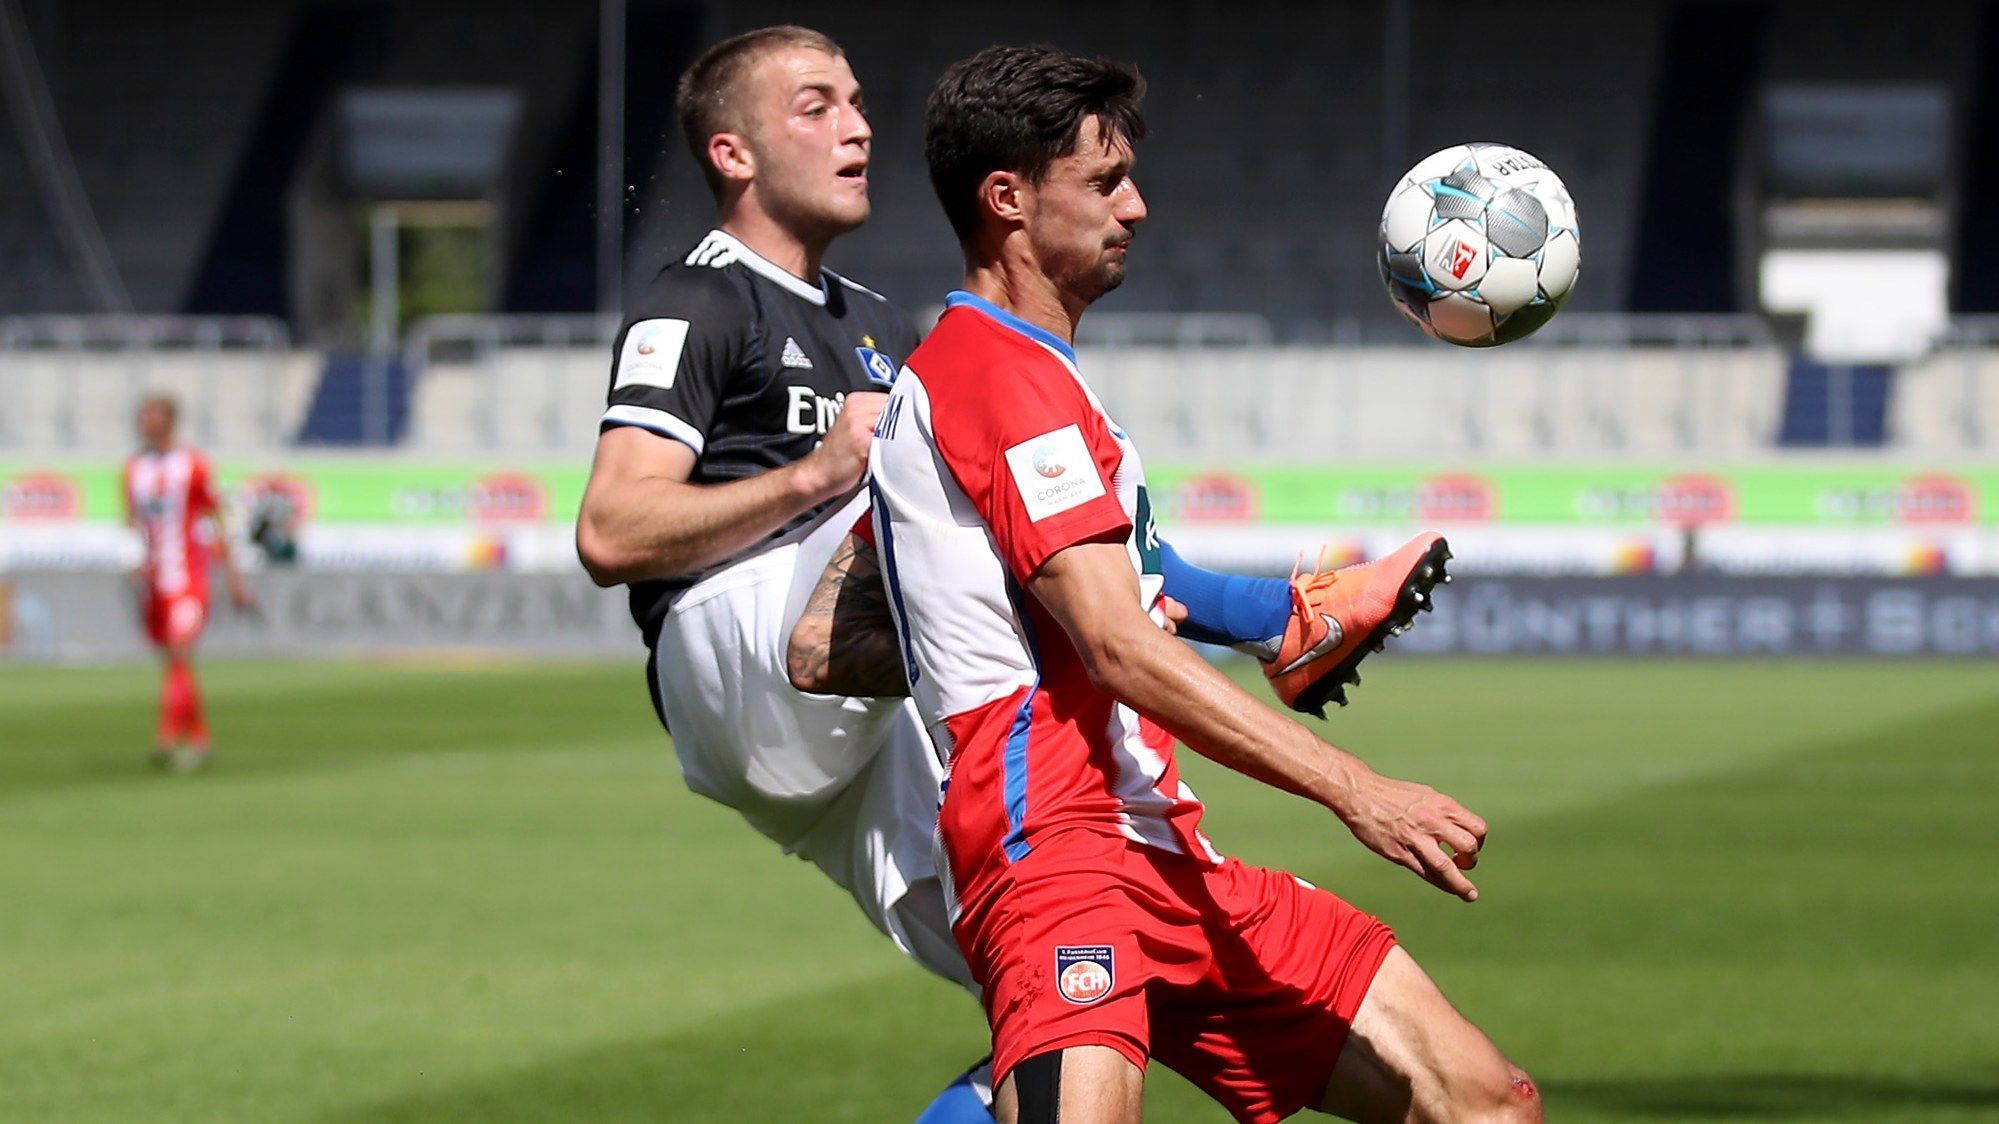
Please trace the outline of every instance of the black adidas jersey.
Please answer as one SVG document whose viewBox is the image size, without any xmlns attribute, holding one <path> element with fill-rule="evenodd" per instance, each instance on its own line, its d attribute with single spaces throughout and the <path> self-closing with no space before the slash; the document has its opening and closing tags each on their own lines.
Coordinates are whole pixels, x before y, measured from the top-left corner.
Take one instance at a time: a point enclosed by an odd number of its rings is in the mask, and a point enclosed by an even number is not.
<svg viewBox="0 0 1999 1124">
<path fill-rule="evenodd" d="M 664 269 L 635 303 L 617 340 L 608 403 L 600 428 L 635 426 L 688 445 L 697 455 L 690 482 L 710 485 L 744 478 L 797 461 L 815 449 L 850 390 L 884 390 L 919 340 L 912 324 L 880 295 L 824 269 L 817 287 L 782 270 L 721 230 L 711 231 L 683 260 Z M 675 596 L 726 562 L 708 570 L 631 586 L 631 610 L 650 647 Z M 818 511 L 801 515 L 774 533 L 773 538 L 809 521 Z"/>
</svg>

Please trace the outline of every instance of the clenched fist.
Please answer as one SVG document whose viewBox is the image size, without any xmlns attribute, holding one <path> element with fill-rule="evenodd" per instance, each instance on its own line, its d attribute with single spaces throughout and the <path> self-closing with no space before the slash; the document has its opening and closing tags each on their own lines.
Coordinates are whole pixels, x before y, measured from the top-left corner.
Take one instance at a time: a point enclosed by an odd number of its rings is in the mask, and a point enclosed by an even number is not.
<svg viewBox="0 0 1999 1124">
<path fill-rule="evenodd" d="M 887 401 L 886 393 L 870 391 L 856 391 L 846 394 L 841 409 L 818 447 L 801 462 L 801 469 L 809 470 L 820 493 L 827 498 L 842 495 L 854 488 L 865 475 L 874 427 Z"/>
</svg>

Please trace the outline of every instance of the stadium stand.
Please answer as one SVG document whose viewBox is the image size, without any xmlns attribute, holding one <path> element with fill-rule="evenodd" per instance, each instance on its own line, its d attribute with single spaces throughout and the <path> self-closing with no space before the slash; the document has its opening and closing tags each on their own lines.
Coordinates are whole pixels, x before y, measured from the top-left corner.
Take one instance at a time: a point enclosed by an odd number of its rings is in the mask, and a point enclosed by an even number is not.
<svg viewBox="0 0 1999 1124">
<path fill-rule="evenodd" d="M 181 7 L 119 3 L 111 12 L 98 5 L 41 6 L 59 17 L 40 39 L 42 61 L 80 177 L 135 307 L 143 312 L 176 312 L 211 225 L 255 103 L 244 93 L 268 80 L 267 66 L 290 13 L 280 6 L 232 9 L 228 18 L 190 19 Z M 12 174 L 22 157 L 17 137 L 9 125 L 0 151 L 0 220 L 0 244 L 23 247 L 24 267 L 0 270 L 0 312 L 94 312 L 65 264 L 26 170 Z"/>
<path fill-rule="evenodd" d="M 1425 152 L 1468 139 L 1501 139 L 1531 150 L 1559 168 L 1580 200 L 1629 200 L 1636 192 L 1652 92 L 1652 65 L 1663 4 L 1499 3 L 1475 21 L 1453 20 L 1419 4 L 1415 50 L 1420 71 L 1408 84 L 1407 137 L 1383 144 L 1382 12 L 1379 6 L 1267 3 L 1229 8 L 1193 4 L 1172 19 L 1129 19 L 1115 6 L 1090 13 L 1055 4 L 942 16 L 921 3 L 896 2 L 827 13 L 823 25 L 847 47 L 868 87 L 876 133 L 876 222 L 839 246 L 844 269 L 906 305 L 932 302 L 955 278 L 948 231 L 935 209 L 920 151 L 921 107 L 932 77 L 948 62 L 990 42 L 1044 39 L 1139 62 L 1148 80 L 1147 113 L 1152 130 L 1136 173 L 1152 211 L 1130 282 L 1104 308 L 1254 313 L 1270 318 L 1284 338 L 1324 342 L 1344 322 L 1396 343 L 1403 332 L 1381 294 L 1371 255 L 1380 208 L 1397 176 Z M 1584 206 L 1588 280 L 1572 307 L 1584 311 L 1621 308 L 1630 239 L 1628 206 Z M 795 14 L 779 2 L 730 4 L 725 31 L 751 27 Z M 698 235 L 692 218 L 652 237 L 673 246 Z M 1548 113 L 1550 104 L 1589 104 L 1588 113 Z M 1516 69 L 1490 60 L 1523 59 Z"/>
<path fill-rule="evenodd" d="M 1783 416 L 1776 442 L 1781 445 L 1813 447 L 1834 446 L 1877 447 L 1885 443 L 1887 406 L 1894 370 L 1883 364 L 1823 364 L 1801 356 L 1791 356 L 1788 364 Z"/>
<path fill-rule="evenodd" d="M 1674 241 L 1672 216 L 1726 205 L 1738 174 L 1730 144 L 1762 81 L 1849 73 L 1894 82 L 1929 64 L 1960 92 L 1973 133 L 1999 118 L 1980 61 L 1999 46 L 1999 23 L 1974 4 L 1947 5 L 1917 30 L 1860 3 L 1496 0 L 1467 21 L 1433 0 L 1415 0 L 1407 73 L 1383 65 L 1387 5 L 1277 1 L 1229 8 L 1033 3 L 988 12 L 894 0 L 813 14 L 847 48 L 868 88 L 875 134 L 875 221 L 837 246 L 832 264 L 912 309 L 933 307 L 957 270 L 919 151 L 924 94 L 943 64 L 989 42 L 1046 39 L 1141 62 L 1153 129 L 1137 172 L 1152 208 L 1130 282 L 1086 322 L 1085 344 L 1108 399 L 1160 456 L 1281 458 L 1426 454 L 1444 446 L 1491 456 L 1556 457 L 1608 451 L 1730 453 L 1876 434 L 1892 448 L 1989 448 L 1999 427 L 1982 333 L 1961 333 L 1944 352 L 1883 378 L 1863 414 L 1827 422 L 1835 379 L 1793 376 L 1787 348 L 1753 320 L 1626 317 L 1629 308 L 1728 314 L 1746 300 L 1734 231 L 1711 222 Z M 262 311 L 289 321 L 286 342 L 146 345 L 149 327 L 0 325 L 0 438 L 8 448 L 82 452 L 123 447 L 123 418 L 83 418 L 76 403 L 171 383 L 199 401 L 204 440 L 248 448 L 389 438 L 414 451 L 577 451 L 592 437 L 607 329 L 595 317 L 524 319 L 517 314 L 577 313 L 593 304 L 596 37 L 590 10 L 548 3 L 282 0 L 204 19 L 123 0 L 28 6 L 29 22 L 86 189 L 134 303 L 143 313 Z M 406 326 L 399 368 L 357 361 L 356 230 L 297 258 L 300 176 L 324 176 L 330 105 L 354 86 L 513 88 L 524 104 L 493 210 L 495 318 L 422 320 Z M 1476 355 L 1423 344 L 1382 298 L 1372 259 L 1375 218 L 1394 176 L 1427 150 L 1474 137 L 1519 143 L 1559 168 L 1583 207 L 1584 280 L 1569 309 L 1532 344 Z M 673 129 L 667 92 L 692 49 L 731 31 L 798 16 L 777 0 L 682 5 L 632 0 L 627 68 L 627 285 L 642 283 L 706 225 L 706 195 Z M 91 311 L 46 218 L 12 120 L 0 120 L 0 316 Z M 1700 85 L 1701 40 L 1725 34 L 1741 74 Z M 338 194 L 302 204 L 339 219 Z"/>
<path fill-rule="evenodd" d="M 1709 326 L 1710 334 L 1678 348 L 1633 346 L 1634 330 L 1625 319 L 1576 318 L 1577 334 L 1494 354 L 1390 347 L 1131 348 L 1086 356 L 1092 380 L 1122 425 L 1143 436 L 1150 456 L 1197 461 L 1300 461 L 1481 456 L 1524 460 L 1598 455 L 1739 454 L 1767 446 L 1782 387 L 1783 353 L 1738 325 Z"/>
<path fill-rule="evenodd" d="M 404 352 L 404 364 L 418 375 L 413 384 L 410 444 L 428 451 L 453 454 L 489 453 L 497 449 L 524 450 L 560 456 L 585 456 L 594 441 L 604 394 L 612 321 L 592 315 L 549 317 L 436 317 L 417 325 Z"/>
<path fill-rule="evenodd" d="M 399 355 L 379 357 L 342 352 L 329 357 L 319 377 L 311 404 L 293 440 L 302 445 L 392 445 L 400 442 L 409 425 L 410 379 Z"/>
<path fill-rule="evenodd" d="M 281 322 L 255 318 L 0 316 L 0 447 L 17 454 L 120 458 L 131 449 L 131 409 L 145 392 L 168 391 L 183 401 L 188 436 L 209 448 L 253 454 L 283 448 L 297 432 L 318 380 L 320 357 L 311 351 L 293 349 Z"/>
<path fill-rule="evenodd" d="M 847 270 L 907 304 L 934 300 L 955 269 L 920 159 L 921 105 L 931 77 L 949 60 L 992 40 L 1046 37 L 1140 61 L 1150 80 L 1154 139 L 1144 155 L 1155 258 L 1118 299 L 1122 308 L 1254 312 L 1307 337 L 1340 315 L 1388 327 L 1369 258 L 1373 219 L 1394 176 L 1377 123 L 1386 89 L 1379 57 L 1380 15 L 1373 7 L 1280 3 L 1227 13 L 1196 5 L 1180 20 L 1130 20 L 1051 4 L 989 16 L 957 13 L 947 21 L 917 3 L 892 3 L 826 12 L 825 26 L 847 45 L 869 84 L 877 130 L 877 226 L 841 246 Z M 296 41 L 363 32 L 328 25 L 325 7 L 301 4 L 260 5 L 252 18 L 192 23 L 167 12 L 103 1 L 76 6 L 53 37 L 58 100 L 115 254 L 142 311 L 209 310 L 229 289 L 197 275 L 213 240 L 242 247 L 243 230 L 217 222 L 252 201 L 245 185 L 269 189 L 269 161 L 300 161 L 299 123 L 273 107 L 313 108 L 311 92 L 292 89 L 308 61 Z M 1562 55 L 1563 66 L 1428 68 L 1410 91 L 1409 128 L 1396 161 L 1469 136 L 1505 137 L 1561 166 L 1579 197 L 1621 200 L 1634 188 L 1651 97 L 1648 70 L 1660 5 L 1566 5 L 1557 19 L 1524 2 L 1475 22 L 1424 19 L 1416 49 L 1426 58 Z M 519 166 L 543 173 L 588 108 L 591 44 L 588 20 L 539 21 L 533 38 L 482 6 L 382 4 L 394 18 L 379 51 L 352 50 L 319 79 L 442 86 L 503 80 L 523 87 L 530 107 Z M 1618 207 L 1585 211 L 1592 280 L 1576 307 L 1616 308 L 1626 266 Z M 695 237 L 701 207 L 673 207 L 656 193 L 633 227 L 636 275 L 655 269 L 669 247 Z M 639 177 L 699 191 L 663 113 L 635 121 L 633 169 Z M 563 220 L 523 198 L 509 243 L 550 265 L 543 227 Z M 83 311 L 75 292 L 47 284 L 4 302 L 9 311 Z M 783 4 L 730 4 L 715 33 L 794 16 Z M 0 226 L 25 235 L 40 225 L 39 206 L 8 197 Z M 673 65 L 631 67 L 653 106 Z M 1591 90 L 1590 114 L 1547 114 L 1549 98 L 1573 102 Z M 34 275 L 63 274 L 51 243 Z M 517 279 L 509 292 L 531 298 L 538 288 Z"/>
<path fill-rule="evenodd" d="M 1989 315 L 1959 318 L 1945 346 L 1924 359 L 1898 370 L 1887 421 L 1888 441 L 1892 448 L 1963 454 L 1991 450 L 1999 441 L 1999 361 L 1999 320 Z"/>
</svg>

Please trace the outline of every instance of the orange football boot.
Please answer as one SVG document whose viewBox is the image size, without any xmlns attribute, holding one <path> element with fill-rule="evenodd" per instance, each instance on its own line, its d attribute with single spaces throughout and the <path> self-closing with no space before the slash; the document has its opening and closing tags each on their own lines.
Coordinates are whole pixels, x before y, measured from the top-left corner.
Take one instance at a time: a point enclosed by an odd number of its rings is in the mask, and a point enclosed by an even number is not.
<svg viewBox="0 0 1999 1124">
<path fill-rule="evenodd" d="M 1278 698 L 1294 710 L 1323 717 L 1328 700 L 1347 706 L 1346 686 L 1360 684 L 1357 666 L 1369 653 L 1382 650 L 1387 638 L 1407 630 L 1418 610 L 1431 611 L 1433 586 L 1451 581 L 1444 565 L 1452 556 L 1445 538 L 1434 532 L 1423 532 L 1389 555 L 1367 562 L 1301 575 L 1295 567 L 1292 576 L 1293 609 L 1276 656 L 1262 666 Z"/>
</svg>

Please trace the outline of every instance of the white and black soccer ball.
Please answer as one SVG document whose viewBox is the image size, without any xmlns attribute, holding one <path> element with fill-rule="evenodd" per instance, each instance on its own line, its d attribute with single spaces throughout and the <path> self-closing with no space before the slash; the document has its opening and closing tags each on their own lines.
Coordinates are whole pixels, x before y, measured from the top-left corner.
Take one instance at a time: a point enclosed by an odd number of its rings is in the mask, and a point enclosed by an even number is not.
<svg viewBox="0 0 1999 1124">
<path fill-rule="evenodd" d="M 1579 265 L 1579 235 L 1573 200 L 1557 175 L 1540 160 L 1520 150 L 1500 144 L 1474 143 L 1449 147 L 1421 160 L 1392 190 L 1381 219 L 1379 265 L 1385 285 L 1399 310 L 1430 336 L 1461 346 L 1486 347 L 1521 339 L 1551 319 L 1574 287 Z"/>
</svg>

